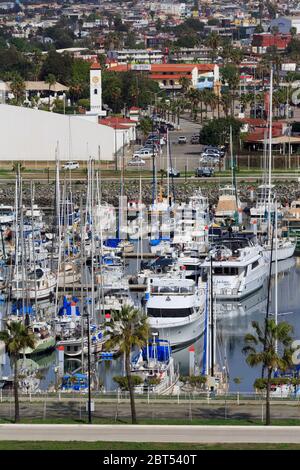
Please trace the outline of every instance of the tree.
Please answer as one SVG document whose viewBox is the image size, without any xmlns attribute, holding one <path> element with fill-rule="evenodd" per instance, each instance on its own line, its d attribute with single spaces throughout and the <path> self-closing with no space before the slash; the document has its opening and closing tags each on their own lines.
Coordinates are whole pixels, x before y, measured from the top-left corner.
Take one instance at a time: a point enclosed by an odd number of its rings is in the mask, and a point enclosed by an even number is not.
<svg viewBox="0 0 300 470">
<path fill-rule="evenodd" d="M 113 379 L 119 386 L 122 390 L 129 391 L 128 378 L 123 376 L 117 376 L 113 377 Z M 131 375 L 131 382 L 133 386 L 134 387 L 142 384 L 143 383 L 143 379 L 139 376 L 135 375 Z"/>
<path fill-rule="evenodd" d="M 214 62 L 218 54 L 218 50 L 221 44 L 221 39 L 218 33 L 214 32 L 209 33 L 209 34 L 206 40 L 206 46 L 210 48 L 211 50 L 211 58 L 212 62 Z"/>
<path fill-rule="evenodd" d="M 139 349 L 146 345 L 149 333 L 149 328 L 146 316 L 141 315 L 140 311 L 128 305 L 124 305 L 120 311 L 113 312 L 111 319 L 107 323 L 107 334 L 110 335 L 105 347 L 109 350 L 118 347 L 120 351 L 124 356 L 125 360 L 125 367 L 126 375 L 130 397 L 132 424 L 136 424 L 137 422 L 134 395 L 134 385 L 132 381 L 132 377 L 130 364 L 131 358 L 131 352 L 134 347 L 139 348 Z"/>
<path fill-rule="evenodd" d="M 52 74 L 56 77 L 57 81 L 67 85 L 72 80 L 73 68 L 73 60 L 69 53 L 58 54 L 55 50 L 51 50 L 47 55 L 46 59 L 44 61 L 42 66 L 40 75 L 40 79 L 43 80 L 49 75 Z"/>
<path fill-rule="evenodd" d="M 233 116 L 234 100 L 234 96 L 240 82 L 240 75 L 239 70 L 237 66 L 233 64 L 226 64 L 221 70 L 221 79 L 223 84 L 228 86 L 228 90 L 231 97 L 231 113 Z"/>
<path fill-rule="evenodd" d="M 200 132 L 200 143 L 207 145 L 212 145 L 217 146 L 228 145 L 230 140 L 230 127 L 232 127 L 232 131 L 233 143 L 236 148 L 239 144 L 240 130 L 242 125 L 240 121 L 234 118 L 230 117 L 224 117 L 226 118 L 213 119 L 203 126 Z"/>
<path fill-rule="evenodd" d="M 15 423 L 20 422 L 19 402 L 18 387 L 19 389 L 18 378 L 18 365 L 17 363 L 19 355 L 27 348 L 33 349 L 35 345 L 35 342 L 33 334 L 29 332 L 28 328 L 22 322 L 16 321 L 6 322 L 6 330 L 0 331 L 0 341 L 4 342 L 7 353 L 9 354 L 13 370 L 13 377 L 14 375 L 13 383 L 14 391 L 15 413 Z"/>
<path fill-rule="evenodd" d="M 290 335 L 294 328 L 286 322 L 276 324 L 275 320 L 266 318 L 263 330 L 257 321 L 251 322 L 254 329 L 254 334 L 248 333 L 245 337 L 246 346 L 242 350 L 245 355 L 247 355 L 246 362 L 251 368 L 261 364 L 267 375 L 266 379 L 267 383 L 266 400 L 266 425 L 270 425 L 271 421 L 270 408 L 270 392 L 273 373 L 277 370 L 284 371 L 292 365 L 292 349 L 291 347 L 292 339 Z"/>
<path fill-rule="evenodd" d="M 179 78 L 179 83 L 181 86 L 182 87 L 181 90 L 184 96 L 186 94 L 191 85 L 191 81 L 186 77 L 184 76 Z"/>
<path fill-rule="evenodd" d="M 203 375 L 195 376 L 196 375 L 192 375 L 190 376 L 180 376 L 180 380 L 186 387 L 192 391 L 201 390 L 205 390 L 205 388 L 207 381 L 207 376 Z"/>
<path fill-rule="evenodd" d="M 153 127 L 153 125 L 151 120 L 149 117 L 145 117 L 140 121 L 140 125 L 139 126 L 144 138 L 144 140 L 151 131 Z"/>
<path fill-rule="evenodd" d="M 16 74 L 10 84 L 10 89 L 14 96 L 16 101 L 16 104 L 19 105 L 23 103 L 24 98 L 26 90 L 25 82 L 24 81 L 22 77 L 18 74 Z"/>
<path fill-rule="evenodd" d="M 50 95 L 51 89 L 56 83 L 56 78 L 53 74 L 49 74 L 45 79 L 45 84 L 46 82 L 49 86 L 49 99 L 48 104 L 49 110 L 50 112 Z"/>
</svg>

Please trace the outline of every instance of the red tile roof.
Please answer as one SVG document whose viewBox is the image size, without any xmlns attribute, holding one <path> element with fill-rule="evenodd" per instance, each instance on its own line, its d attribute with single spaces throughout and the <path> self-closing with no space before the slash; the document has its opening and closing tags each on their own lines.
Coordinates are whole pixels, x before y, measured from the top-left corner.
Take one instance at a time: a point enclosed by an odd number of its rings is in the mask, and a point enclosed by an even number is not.
<svg viewBox="0 0 300 470">
<path fill-rule="evenodd" d="M 151 64 L 151 70 L 148 72 L 152 74 L 154 73 L 173 72 L 181 73 L 179 72 L 187 72 L 191 73 L 194 68 L 197 68 L 199 72 L 203 72 L 214 71 L 215 64 L 172 64 L 166 63 L 168 64 Z M 121 64 L 116 66 L 113 66 L 109 69 L 112 71 L 121 72 L 131 70 L 131 64 Z"/>
<path fill-rule="evenodd" d="M 251 143 L 252 142 L 254 143 L 259 141 L 263 141 L 265 136 L 265 130 L 263 129 L 256 129 L 255 131 L 250 134 L 245 138 L 245 142 Z M 272 128 L 272 138 L 278 137 L 282 135 L 282 130 L 277 128 Z"/>
<path fill-rule="evenodd" d="M 97 70 L 101 69 L 101 68 L 100 64 L 96 61 L 91 65 L 90 69 L 93 70 Z"/>
<path fill-rule="evenodd" d="M 100 120 L 101 124 L 109 125 L 110 126 L 119 128 L 118 126 L 123 126 L 121 127 L 120 128 L 124 128 L 128 129 L 128 124 L 135 125 L 137 124 L 136 121 L 127 118 L 111 116 Z"/>
</svg>

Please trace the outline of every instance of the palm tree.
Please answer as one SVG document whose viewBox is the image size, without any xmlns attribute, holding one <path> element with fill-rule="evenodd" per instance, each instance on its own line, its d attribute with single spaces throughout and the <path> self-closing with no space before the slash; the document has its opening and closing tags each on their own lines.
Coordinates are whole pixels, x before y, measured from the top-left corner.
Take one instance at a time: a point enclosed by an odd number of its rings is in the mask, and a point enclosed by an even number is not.
<svg viewBox="0 0 300 470">
<path fill-rule="evenodd" d="M 237 89 L 240 82 L 240 75 L 238 67 L 237 67 L 233 64 L 228 64 L 222 68 L 221 71 L 221 77 L 223 84 L 228 86 L 228 91 L 231 97 L 231 114 L 233 117 L 234 111 L 234 104 L 235 94 Z"/>
<path fill-rule="evenodd" d="M 24 98 L 26 90 L 26 87 L 25 82 L 22 77 L 18 74 L 16 75 L 15 75 L 10 84 L 10 89 L 13 94 L 15 98 L 16 102 L 17 105 L 21 104 Z"/>
<path fill-rule="evenodd" d="M 186 77 L 184 76 L 179 79 L 179 84 L 180 84 L 182 88 L 181 89 L 183 95 L 185 96 L 187 92 L 190 87 L 191 83 L 189 79 Z"/>
<path fill-rule="evenodd" d="M 118 347 L 120 351 L 125 357 L 125 369 L 127 380 L 130 397 L 132 424 L 136 424 L 137 422 L 134 394 L 134 386 L 131 379 L 131 367 L 130 369 L 131 352 L 133 348 L 141 348 L 146 345 L 149 333 L 149 328 L 146 316 L 141 315 L 140 311 L 128 305 L 124 305 L 120 311 L 114 311 L 111 318 L 107 325 L 109 338 L 106 344 L 107 350 Z"/>
<path fill-rule="evenodd" d="M 223 111 L 226 117 L 228 117 L 229 112 L 231 105 L 232 98 L 230 94 L 227 92 L 223 92 L 221 96 L 221 105 L 223 109 Z"/>
<path fill-rule="evenodd" d="M 49 86 L 49 102 L 48 100 L 49 112 L 50 110 L 50 93 L 52 86 L 54 86 L 56 83 L 56 78 L 53 74 L 49 74 L 45 79 L 45 84 L 46 82 Z"/>
<path fill-rule="evenodd" d="M 148 117 L 144 117 L 140 122 L 140 129 L 143 135 L 144 139 L 145 140 L 147 136 L 151 131 L 153 127 L 153 124 L 150 118 Z"/>
<path fill-rule="evenodd" d="M 211 50 L 211 59 L 213 63 L 218 54 L 218 50 L 221 44 L 221 38 L 218 33 L 213 31 L 214 32 L 209 33 L 209 34 L 206 40 L 206 46 L 210 48 Z"/>
<path fill-rule="evenodd" d="M 290 335 L 293 330 L 292 326 L 286 322 L 276 323 L 274 319 L 266 319 L 263 330 L 257 321 L 253 321 L 252 324 L 256 334 L 248 333 L 245 337 L 246 346 L 242 349 L 243 353 L 247 355 L 246 361 L 250 367 L 254 367 L 260 364 L 263 366 L 263 370 L 267 370 L 266 387 L 266 425 L 270 425 L 271 420 L 270 411 L 270 391 L 273 373 L 277 370 L 285 371 L 292 363 L 292 353 L 293 351 L 291 347 L 292 339 Z"/>
<path fill-rule="evenodd" d="M 191 111 L 191 117 L 195 120 L 197 119 L 199 102 L 200 102 L 201 98 L 201 94 L 199 90 L 194 89 L 190 89 L 188 93 L 188 98 L 190 103 Z M 202 102 L 201 105 L 201 111 L 200 109 L 201 115 L 201 122 L 202 120 Z"/>
<path fill-rule="evenodd" d="M 22 322 L 16 321 L 6 322 L 6 330 L 0 331 L 0 341 L 4 342 L 6 350 L 9 354 L 14 374 L 13 384 L 14 390 L 15 412 L 15 423 L 18 423 L 20 420 L 19 405 L 18 386 L 18 367 L 17 363 L 19 355 L 25 348 L 29 348 L 33 349 L 35 345 L 35 342 L 33 334 L 29 332 L 28 328 Z"/>
</svg>

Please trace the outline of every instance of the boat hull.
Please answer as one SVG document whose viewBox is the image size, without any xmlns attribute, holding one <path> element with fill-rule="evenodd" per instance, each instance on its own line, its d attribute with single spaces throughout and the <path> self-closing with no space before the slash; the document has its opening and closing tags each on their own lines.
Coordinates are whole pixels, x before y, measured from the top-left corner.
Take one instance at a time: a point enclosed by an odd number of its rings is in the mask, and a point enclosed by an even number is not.
<svg viewBox="0 0 300 470">
<path fill-rule="evenodd" d="M 181 322 L 176 318 L 168 318 L 168 322 L 164 319 L 160 318 L 148 317 L 150 327 L 152 332 L 159 332 L 159 337 L 169 341 L 171 347 L 177 349 L 191 343 L 202 335 L 204 331 L 204 313 L 200 314 L 200 313 L 186 318 L 183 318 Z"/>
</svg>

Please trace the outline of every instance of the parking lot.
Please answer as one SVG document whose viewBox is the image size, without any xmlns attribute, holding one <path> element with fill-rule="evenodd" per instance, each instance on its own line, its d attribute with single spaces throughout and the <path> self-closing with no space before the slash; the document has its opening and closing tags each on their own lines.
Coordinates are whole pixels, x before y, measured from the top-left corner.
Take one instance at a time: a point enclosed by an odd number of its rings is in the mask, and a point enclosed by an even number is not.
<svg viewBox="0 0 300 470">
<path fill-rule="evenodd" d="M 184 176 L 185 172 L 189 173 L 194 172 L 197 167 L 202 166 L 212 166 L 207 164 L 199 162 L 201 154 L 203 150 L 203 145 L 199 144 L 191 144 L 190 142 L 193 135 L 199 134 L 200 129 L 200 125 L 186 120 L 181 119 L 180 126 L 180 130 L 169 131 L 170 151 L 170 162 L 167 161 L 167 145 L 162 146 L 162 151 L 155 156 L 156 166 L 156 170 L 158 174 L 161 169 L 165 170 L 169 167 L 175 168 Z M 141 168 L 144 170 L 152 170 L 152 157 L 148 157 L 146 158 L 142 157 L 146 164 Z M 135 145 L 133 149 L 126 155 L 126 165 L 131 160 L 133 153 L 141 147 L 140 145 Z M 178 144 L 178 138 L 181 136 L 186 136 L 187 143 Z"/>
</svg>

